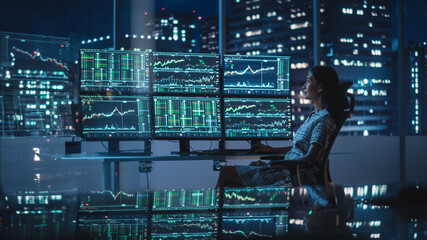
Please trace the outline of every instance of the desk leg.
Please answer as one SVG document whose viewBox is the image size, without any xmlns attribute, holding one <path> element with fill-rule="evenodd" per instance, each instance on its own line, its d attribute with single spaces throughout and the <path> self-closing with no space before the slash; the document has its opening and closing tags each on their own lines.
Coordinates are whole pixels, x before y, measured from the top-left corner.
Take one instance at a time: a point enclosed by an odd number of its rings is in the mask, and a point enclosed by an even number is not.
<svg viewBox="0 0 427 240">
<path fill-rule="evenodd" d="M 111 180 L 113 181 L 112 186 L 114 187 L 113 190 L 114 193 L 118 193 L 120 190 L 120 162 L 118 161 L 114 161 L 114 178 Z"/>
<path fill-rule="evenodd" d="M 103 163 L 104 181 L 104 190 L 112 190 L 112 185 L 111 168 L 111 161 L 108 160 L 104 160 Z"/>
</svg>

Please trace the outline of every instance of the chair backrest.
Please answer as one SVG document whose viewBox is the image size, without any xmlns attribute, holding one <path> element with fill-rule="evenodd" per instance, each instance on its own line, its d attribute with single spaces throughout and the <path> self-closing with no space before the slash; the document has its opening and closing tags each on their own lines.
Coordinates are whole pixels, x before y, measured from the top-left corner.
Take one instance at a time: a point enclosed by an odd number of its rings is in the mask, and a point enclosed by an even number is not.
<svg viewBox="0 0 427 240">
<path fill-rule="evenodd" d="M 329 155 L 336 138 L 338 135 L 343 125 L 347 119 L 352 117 L 354 110 L 355 99 L 353 94 L 347 92 L 348 88 L 350 88 L 352 84 L 351 82 L 346 82 L 341 84 L 342 90 L 345 97 L 348 100 L 348 104 L 346 104 L 344 112 L 342 116 L 337 123 L 336 129 L 331 136 L 329 143 L 319 160 L 321 161 L 316 165 L 320 168 L 315 177 L 319 185 L 327 186 L 332 181 L 330 176 L 329 165 Z"/>
</svg>

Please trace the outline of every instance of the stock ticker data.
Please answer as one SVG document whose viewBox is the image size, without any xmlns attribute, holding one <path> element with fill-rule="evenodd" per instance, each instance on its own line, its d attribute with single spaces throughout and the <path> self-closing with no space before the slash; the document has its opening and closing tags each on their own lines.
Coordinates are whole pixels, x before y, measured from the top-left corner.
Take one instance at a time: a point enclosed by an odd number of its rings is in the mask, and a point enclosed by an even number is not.
<svg viewBox="0 0 427 240">
<path fill-rule="evenodd" d="M 155 133 L 155 137 L 177 138 L 181 137 L 194 138 L 221 138 L 221 118 L 220 99 L 212 97 L 188 97 L 166 96 L 154 96 Z"/>
<path fill-rule="evenodd" d="M 0 105 L 1 130 L 0 136 L 34 136 L 67 135 L 74 134 L 74 121 L 72 107 L 73 103 L 72 82 L 78 79 L 70 79 L 70 46 L 68 38 L 0 32 Z"/>
<path fill-rule="evenodd" d="M 223 205 L 225 209 L 227 208 L 271 208 L 290 207 L 290 188 L 284 187 L 266 187 L 252 188 L 247 187 L 247 188 L 224 188 Z"/>
<path fill-rule="evenodd" d="M 209 209 L 213 209 L 218 207 L 218 202 L 216 196 L 216 189 L 206 189 L 186 190 L 182 189 L 180 190 L 174 190 L 154 191 L 153 196 L 153 210 L 178 210 L 183 209 L 190 210 Z"/>
<path fill-rule="evenodd" d="M 80 49 L 80 92 L 105 92 L 109 91 L 116 92 L 129 92 L 148 93 L 150 90 L 150 84 L 149 75 L 150 71 L 149 66 L 149 53 L 140 51 L 123 51 L 113 50 L 91 49 Z"/>
<path fill-rule="evenodd" d="M 78 213 L 78 226 L 77 237 L 86 237 L 92 239 L 147 239 L 148 209 L 149 192 L 145 191 L 134 193 L 128 193 L 121 191 L 116 193 L 106 190 L 102 191 L 89 191 L 80 194 L 80 203 Z"/>
<path fill-rule="evenodd" d="M 125 139 L 141 139 L 152 137 L 150 119 L 149 97 L 141 96 L 81 96 L 81 110 L 82 136 L 87 139 L 112 139 L 116 138 Z"/>
<path fill-rule="evenodd" d="M 217 239 L 218 223 L 218 218 L 216 213 L 202 212 L 194 213 L 190 213 L 187 212 L 183 213 L 173 213 L 175 214 L 167 213 L 159 213 L 153 214 L 152 218 L 151 235 L 152 239 Z"/>
<path fill-rule="evenodd" d="M 291 99 L 283 97 L 274 99 L 270 98 L 224 98 L 224 113 L 225 137 L 233 139 L 244 138 L 265 138 L 288 139 L 292 138 L 291 113 Z"/>
<path fill-rule="evenodd" d="M 224 55 L 224 65 L 223 76 L 224 94 L 231 95 L 268 95 L 287 96 L 290 94 L 289 71 L 289 57 L 257 56 Z"/>
<path fill-rule="evenodd" d="M 281 239 L 288 235 L 289 225 L 289 210 L 279 210 L 269 209 L 255 210 L 251 209 L 243 211 L 244 210 L 228 212 L 230 211 L 223 212 L 222 219 L 222 239 Z"/>
<path fill-rule="evenodd" d="M 153 83 L 154 92 L 159 93 L 187 93 L 210 94 L 219 94 L 219 84 L 220 74 L 219 70 L 220 66 L 220 54 L 200 54 L 178 53 L 168 53 L 154 52 L 152 57 Z"/>
</svg>

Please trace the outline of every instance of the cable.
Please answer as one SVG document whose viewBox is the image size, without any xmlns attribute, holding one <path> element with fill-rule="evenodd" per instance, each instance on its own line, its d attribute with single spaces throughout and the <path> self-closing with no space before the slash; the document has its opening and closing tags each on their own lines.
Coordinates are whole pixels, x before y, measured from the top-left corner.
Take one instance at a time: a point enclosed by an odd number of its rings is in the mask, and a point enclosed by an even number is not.
<svg viewBox="0 0 427 240">
<path fill-rule="evenodd" d="M 103 141 L 101 141 L 102 144 L 104 148 L 108 151 L 108 149 L 105 145 Z"/>
<path fill-rule="evenodd" d="M 210 145 L 209 150 L 211 150 L 213 141 L 212 139 L 210 142 Z"/>
</svg>

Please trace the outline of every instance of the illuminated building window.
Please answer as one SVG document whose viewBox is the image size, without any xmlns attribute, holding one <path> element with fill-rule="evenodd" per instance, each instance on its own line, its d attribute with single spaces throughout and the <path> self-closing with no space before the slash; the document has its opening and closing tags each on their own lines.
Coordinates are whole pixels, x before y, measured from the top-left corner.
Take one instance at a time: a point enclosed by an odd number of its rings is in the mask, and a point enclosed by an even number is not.
<svg viewBox="0 0 427 240">
<path fill-rule="evenodd" d="M 260 35 L 262 34 L 262 30 L 258 30 L 254 31 L 249 31 L 245 33 L 245 36 L 248 37 Z"/>
<path fill-rule="evenodd" d="M 290 25 L 290 29 L 294 30 L 297 29 L 304 28 L 308 27 L 309 23 L 307 20 L 306 22 L 302 23 L 298 23 L 292 24 Z"/>
<path fill-rule="evenodd" d="M 363 10 L 357 10 L 357 15 L 363 15 L 364 14 Z"/>
<path fill-rule="evenodd" d="M 351 38 L 341 38 L 340 41 L 344 43 L 353 43 L 353 39 Z"/>
<path fill-rule="evenodd" d="M 353 9 L 349 8 L 343 8 L 342 11 L 344 14 L 353 14 Z"/>
<path fill-rule="evenodd" d="M 372 49 L 371 52 L 372 55 L 376 56 L 380 56 L 381 54 L 381 50 L 376 49 Z"/>
</svg>

